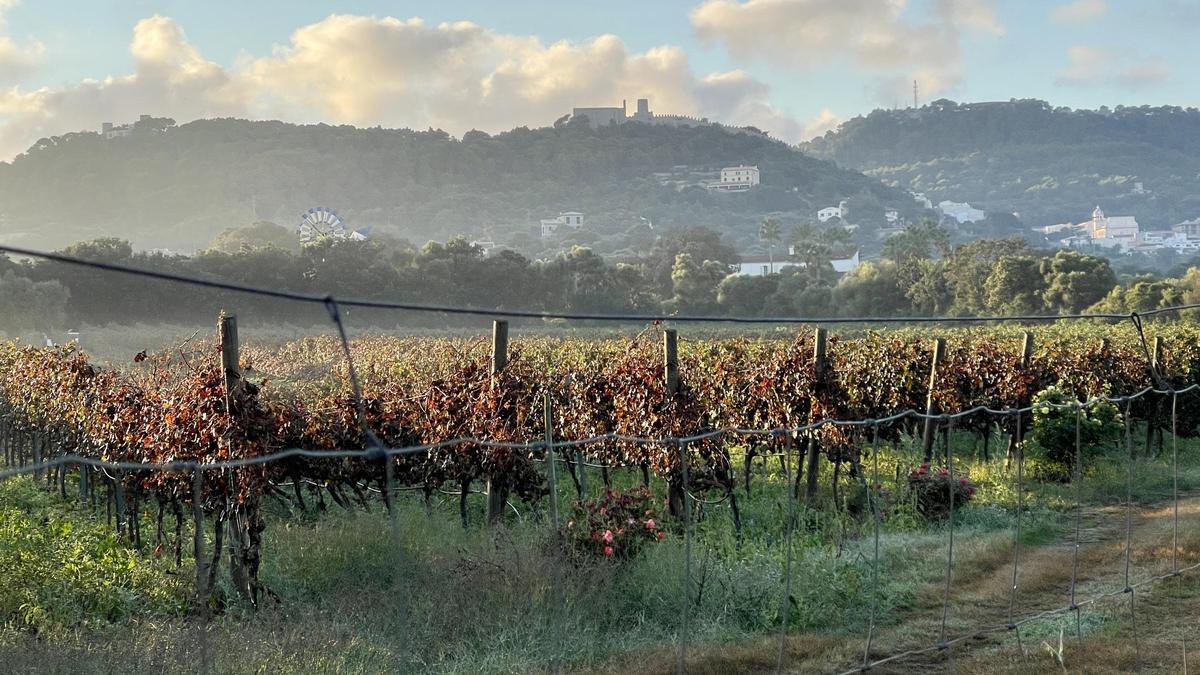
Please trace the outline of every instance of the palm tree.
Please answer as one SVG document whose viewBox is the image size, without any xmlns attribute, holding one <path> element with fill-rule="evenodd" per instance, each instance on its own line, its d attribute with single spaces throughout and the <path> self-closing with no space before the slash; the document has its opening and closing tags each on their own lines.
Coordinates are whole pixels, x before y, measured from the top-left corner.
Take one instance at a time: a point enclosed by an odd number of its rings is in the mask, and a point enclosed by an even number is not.
<svg viewBox="0 0 1200 675">
<path fill-rule="evenodd" d="M 769 262 L 769 273 L 775 273 L 773 261 L 773 245 L 778 242 L 781 236 L 781 228 L 778 220 L 768 217 L 763 220 L 759 227 L 758 234 L 760 241 L 766 242 L 768 248 Z"/>
<path fill-rule="evenodd" d="M 820 284 L 822 266 L 829 264 L 835 250 L 848 246 L 853 241 L 849 231 L 840 227 L 822 228 L 811 222 L 801 222 L 795 226 L 793 234 L 795 258 L 804 263 L 805 267 L 813 276 L 816 281 Z"/>
</svg>

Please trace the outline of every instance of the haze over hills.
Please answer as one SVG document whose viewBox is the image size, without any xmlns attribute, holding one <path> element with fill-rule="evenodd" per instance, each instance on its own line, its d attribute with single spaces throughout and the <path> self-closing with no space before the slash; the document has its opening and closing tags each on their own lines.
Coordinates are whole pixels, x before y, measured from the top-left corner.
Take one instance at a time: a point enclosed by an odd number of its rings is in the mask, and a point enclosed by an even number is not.
<svg viewBox="0 0 1200 675">
<path fill-rule="evenodd" d="M 1194 108 L 1144 106 L 1073 110 L 1034 100 L 964 104 L 940 100 L 915 110 L 878 110 L 843 123 L 840 128 L 802 145 L 805 152 L 872 175 L 898 187 L 926 193 L 934 203 L 944 200 L 967 202 L 988 211 L 1017 211 L 1027 226 L 1084 221 L 1098 204 L 1107 212 L 1136 216 L 1144 228 L 1159 229 L 1200 215 L 1200 112 Z"/>
<path fill-rule="evenodd" d="M 916 217 L 919 209 L 908 195 L 863 175 L 801 153 L 783 143 L 753 134 L 737 134 L 710 127 L 667 127 L 631 123 L 592 130 L 583 119 L 536 129 L 520 128 L 493 136 L 469 131 L 460 141 L 443 132 L 215 119 L 174 126 L 170 119 L 140 122 L 128 137 L 109 138 L 92 131 L 44 139 L 10 163 L 0 163 L 0 234 L 7 241 L 41 248 L 103 236 L 127 237 L 137 248 L 202 249 L 224 228 L 266 219 L 294 228 L 302 212 L 315 205 L 335 208 L 354 228 L 366 226 L 419 243 L 460 234 L 536 248 L 538 220 L 568 210 L 585 212 L 587 225 L 574 242 L 617 251 L 621 232 L 647 225 L 708 225 L 730 234 L 732 240 L 753 243 L 758 222 L 767 214 L 778 214 L 784 223 L 812 218 L 816 209 L 849 198 L 863 220 L 881 220 L 886 206 Z M 695 184 L 697 173 L 743 163 L 760 167 L 762 185 L 744 194 L 715 194 Z"/>
</svg>

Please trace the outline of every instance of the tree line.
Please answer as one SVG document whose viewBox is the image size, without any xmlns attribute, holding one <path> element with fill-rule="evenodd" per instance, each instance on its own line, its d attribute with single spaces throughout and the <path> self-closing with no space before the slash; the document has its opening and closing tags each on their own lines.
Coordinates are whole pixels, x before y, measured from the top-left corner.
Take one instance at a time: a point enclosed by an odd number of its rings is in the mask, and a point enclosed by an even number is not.
<svg viewBox="0 0 1200 675">
<path fill-rule="evenodd" d="M 1177 276 L 1117 275 L 1107 259 L 1069 250 L 1040 250 L 1018 238 L 974 241 L 953 247 L 946 229 L 928 221 L 888 239 L 881 257 L 840 275 L 830 263 L 846 240 L 845 232 L 803 224 L 786 231 L 768 221 L 759 232 L 781 266 L 777 273 L 760 276 L 735 275 L 738 254 L 716 232 L 703 226 L 665 231 L 642 256 L 615 262 L 580 246 L 549 259 L 532 260 L 507 249 L 491 254 L 461 238 L 414 247 L 400 240 L 323 240 L 291 250 L 271 245 L 253 246 L 243 241 L 233 250 L 210 249 L 190 257 L 135 251 L 128 241 L 110 238 L 79 242 L 60 251 L 82 259 L 260 287 L 349 298 L 485 308 L 588 313 L 691 314 L 766 317 L 974 315 L 1141 311 L 1200 300 L 1200 268 L 1181 268 Z M 237 311 L 253 321 L 314 325 L 328 321 L 324 308 L 302 303 L 113 273 L 52 260 L 0 261 L 0 326 L 9 331 L 59 331 L 70 325 L 192 322 L 224 310 Z M 354 320 L 365 326 L 451 326 L 453 317 L 379 310 L 354 310 Z"/>
</svg>

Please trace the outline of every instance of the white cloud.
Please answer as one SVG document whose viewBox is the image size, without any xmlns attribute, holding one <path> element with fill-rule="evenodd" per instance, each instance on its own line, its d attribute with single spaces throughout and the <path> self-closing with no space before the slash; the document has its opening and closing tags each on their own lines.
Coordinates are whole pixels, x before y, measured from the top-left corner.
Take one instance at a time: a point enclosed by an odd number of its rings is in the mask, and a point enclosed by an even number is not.
<svg viewBox="0 0 1200 675">
<path fill-rule="evenodd" d="M 171 18 L 156 16 L 137 23 L 131 46 L 135 67 L 131 74 L 59 88 L 0 91 L 0 158 L 20 152 L 39 137 L 97 126 L 100 121 L 132 119 L 142 112 L 185 120 L 213 115 L 422 128 L 436 126 L 456 134 L 474 128 L 496 132 L 519 125 L 545 125 L 577 106 L 617 104 L 622 100 L 648 96 L 656 112 L 704 116 L 736 124 L 754 124 L 785 140 L 801 140 L 806 126 L 768 103 L 769 87 L 741 70 L 697 76 L 682 49 L 668 46 L 631 54 L 619 38 L 607 34 L 582 42 L 543 43 L 534 37 L 503 34 L 469 22 L 429 25 L 421 20 L 335 15 L 296 30 L 288 43 L 263 56 L 245 55 L 228 68 L 205 59 Z"/>
<path fill-rule="evenodd" d="M 824 135 L 825 133 L 836 129 L 844 120 L 828 108 L 824 108 L 817 116 L 807 122 L 804 128 L 804 136 L 807 138 L 812 138 Z"/>
<path fill-rule="evenodd" d="M 1076 46 L 1068 50 L 1069 66 L 1057 74 L 1056 83 L 1063 85 L 1081 86 L 1098 85 L 1118 86 L 1127 89 L 1139 89 L 1159 83 L 1170 74 L 1162 58 L 1139 58 L 1125 51 L 1117 52 L 1109 49 L 1083 46 Z"/>
<path fill-rule="evenodd" d="M 694 30 L 703 43 L 723 45 L 735 58 L 751 59 L 759 58 L 797 69 L 811 69 L 849 56 L 859 67 L 888 79 L 899 77 L 911 82 L 913 74 L 926 80 L 921 86 L 931 96 L 953 85 L 961 78 L 963 43 L 968 32 L 1003 35 L 1005 30 L 988 0 L 930 0 L 921 18 L 914 18 L 906 0 L 707 0 L 690 13 Z"/>
<path fill-rule="evenodd" d="M 45 51 L 44 45 L 35 40 L 31 40 L 25 46 L 20 45 L 9 36 L 4 34 L 7 12 L 17 5 L 20 0 L 0 0 L 0 85 L 17 82 L 34 69 L 40 63 Z"/>
<path fill-rule="evenodd" d="M 1109 8 L 1106 0 L 1074 0 L 1056 7 L 1051 14 L 1051 18 L 1055 23 L 1066 24 L 1079 23 L 1106 14 Z"/>
</svg>

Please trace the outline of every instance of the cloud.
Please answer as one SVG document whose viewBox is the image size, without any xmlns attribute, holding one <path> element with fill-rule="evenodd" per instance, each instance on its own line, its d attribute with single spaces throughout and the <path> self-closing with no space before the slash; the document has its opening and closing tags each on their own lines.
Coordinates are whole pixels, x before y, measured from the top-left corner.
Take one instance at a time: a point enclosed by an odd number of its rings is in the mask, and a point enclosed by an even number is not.
<svg viewBox="0 0 1200 675">
<path fill-rule="evenodd" d="M 263 56 L 245 55 L 228 68 L 205 59 L 174 20 L 157 15 L 137 23 L 130 48 L 135 67 L 131 74 L 57 88 L 0 91 L 0 157 L 13 155 L 43 136 L 97 126 L 100 121 L 133 119 L 142 112 L 185 120 L 216 115 L 420 128 L 435 126 L 457 134 L 473 128 L 495 132 L 521 125 L 547 124 L 577 106 L 614 105 L 627 98 L 648 97 L 657 112 L 705 116 L 734 124 L 753 124 L 792 142 L 804 137 L 806 126 L 769 103 L 769 87 L 740 70 L 697 76 L 682 49 L 666 46 L 632 54 L 617 36 L 603 35 L 581 42 L 544 43 L 534 37 L 504 34 L 470 22 L 427 24 L 421 20 L 335 15 L 295 30 L 288 43 Z"/>
<path fill-rule="evenodd" d="M 1051 20 L 1056 23 L 1063 24 L 1071 24 L 1080 23 L 1099 16 L 1106 14 L 1109 8 L 1106 0 L 1074 0 L 1056 7 L 1051 14 Z"/>
<path fill-rule="evenodd" d="M 1003 36 L 1005 29 L 987 0 L 930 0 L 918 21 L 913 19 L 906 0 L 708 0 L 691 11 L 691 20 L 697 36 L 708 45 L 722 45 L 737 59 L 762 59 L 788 67 L 807 70 L 849 56 L 858 67 L 886 78 L 899 77 L 911 81 L 913 74 L 922 74 L 929 82 L 923 87 L 931 96 L 955 84 L 961 77 L 964 39 L 969 32 Z"/>
<path fill-rule="evenodd" d="M 1076 46 L 1068 50 L 1069 66 L 1057 74 L 1056 84 L 1073 86 L 1093 86 L 1098 85 L 1117 86 L 1129 90 L 1139 89 L 1159 83 L 1169 75 L 1169 71 L 1164 61 L 1160 58 L 1139 58 L 1131 55 L 1127 52 L 1116 52 L 1110 49 L 1082 46 Z"/>
<path fill-rule="evenodd" d="M 249 92 L 228 72 L 215 63 L 205 61 L 187 41 L 179 26 L 165 17 L 157 16 L 140 21 L 135 27 L 131 50 L 134 60 L 134 73 L 102 80 L 85 80 L 73 86 L 22 91 L 18 88 L 0 92 L 0 157 L 7 157 L 23 150 L 41 137 L 98 126 L 101 121 L 134 119 L 140 113 L 175 115 L 186 118 L 244 114 L 249 110 Z"/>
<path fill-rule="evenodd" d="M 804 128 L 804 134 L 805 138 L 812 138 L 824 135 L 827 132 L 835 130 L 844 120 L 828 108 L 823 108 L 817 116 L 807 122 Z"/>
<path fill-rule="evenodd" d="M 30 40 L 25 46 L 20 45 L 9 36 L 4 34 L 7 12 L 17 5 L 19 0 L 0 0 L 0 85 L 18 82 L 37 67 L 45 53 L 44 45 L 36 40 Z"/>
</svg>

